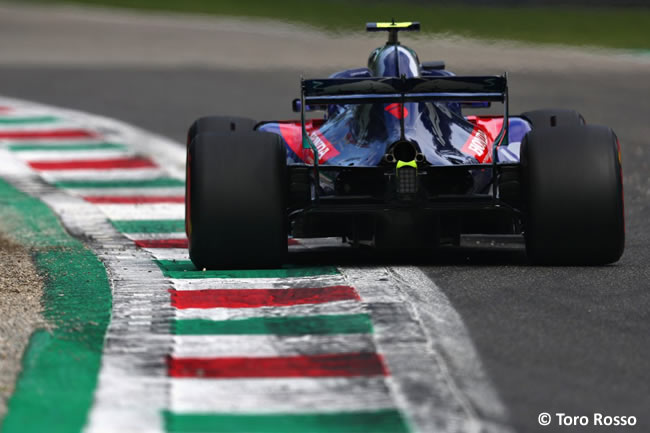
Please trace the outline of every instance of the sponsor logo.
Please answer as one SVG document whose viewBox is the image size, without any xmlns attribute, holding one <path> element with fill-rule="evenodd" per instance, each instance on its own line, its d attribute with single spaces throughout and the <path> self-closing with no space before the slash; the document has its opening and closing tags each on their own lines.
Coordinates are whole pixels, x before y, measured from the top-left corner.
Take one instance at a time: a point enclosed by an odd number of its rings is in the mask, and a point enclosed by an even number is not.
<svg viewBox="0 0 650 433">
<path fill-rule="evenodd" d="M 467 141 L 462 148 L 461 151 L 474 157 L 481 163 L 490 161 L 491 160 L 489 152 L 489 141 L 486 133 L 482 130 L 476 127 Z"/>
<path fill-rule="evenodd" d="M 289 124 L 279 124 L 280 133 L 291 150 L 303 161 L 309 164 L 313 164 L 313 153 L 311 149 L 304 149 L 302 146 L 302 134 L 300 126 Z M 310 139 L 318 151 L 319 158 L 319 162 L 322 163 L 338 155 L 339 151 L 317 130 L 310 131 L 311 127 L 307 127 Z"/>
<path fill-rule="evenodd" d="M 404 117 L 408 117 L 408 111 L 405 106 L 402 111 L 403 104 L 399 103 L 394 103 L 390 104 L 385 107 L 385 111 L 387 112 L 393 116 L 398 119 L 402 119 L 402 112 Z"/>
<path fill-rule="evenodd" d="M 311 141 L 315 146 L 318 152 L 319 162 L 322 163 L 339 154 L 335 147 L 321 134 L 318 131 L 314 131 L 310 136 Z M 307 150 L 308 154 L 305 155 L 306 162 L 311 163 L 313 162 L 313 156 L 311 151 Z"/>
</svg>

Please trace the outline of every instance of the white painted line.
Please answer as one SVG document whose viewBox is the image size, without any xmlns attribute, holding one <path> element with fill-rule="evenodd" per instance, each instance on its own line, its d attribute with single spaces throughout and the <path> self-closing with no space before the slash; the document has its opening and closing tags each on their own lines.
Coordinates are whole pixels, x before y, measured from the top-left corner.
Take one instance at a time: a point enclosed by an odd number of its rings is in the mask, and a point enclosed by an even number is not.
<svg viewBox="0 0 650 433">
<path fill-rule="evenodd" d="M 370 377 L 366 378 L 292 378 L 246 379 L 171 379 L 171 410 L 178 413 L 285 413 L 366 411 L 395 408 L 383 377 Z"/>
<path fill-rule="evenodd" d="M 214 335 L 198 336 L 192 335 L 174 336 L 174 347 L 173 356 L 180 358 L 208 358 L 231 357 L 270 357 L 346 353 L 370 353 L 375 351 L 375 346 L 371 335 L 365 334 L 347 334 L 345 335 L 316 335 L 296 336 L 248 335 L 244 337 L 240 335 Z"/>
<path fill-rule="evenodd" d="M 16 159 L 13 153 L 4 147 L 0 146 L 0 172 L 3 176 L 23 178 L 28 177 L 36 177 L 37 175 L 22 161 Z M 0 145 L 3 143 L 0 140 Z"/>
<path fill-rule="evenodd" d="M 391 372 L 389 384 L 399 406 L 421 432 L 468 432 L 511 433 L 507 423 L 507 413 L 482 366 L 476 350 L 462 320 L 440 288 L 417 267 L 393 267 L 388 269 L 375 269 L 371 272 L 361 268 L 341 268 L 344 275 L 357 289 L 364 301 L 377 297 L 376 289 L 381 288 L 384 293 L 379 296 L 404 301 L 401 311 L 383 308 L 381 303 L 369 306 L 375 326 L 375 336 L 379 352 L 383 354 Z M 417 393 L 412 389 L 414 376 L 419 377 Z"/>
<path fill-rule="evenodd" d="M 430 338 L 436 339 L 436 345 L 441 348 L 441 355 L 447 363 L 450 380 L 457 384 L 459 393 L 465 396 L 468 409 L 473 408 L 484 417 L 499 421 L 506 421 L 506 410 L 483 368 L 479 357 L 468 331 L 459 315 L 441 289 L 418 268 L 412 267 L 397 267 L 391 269 L 395 277 L 403 284 L 411 289 L 406 293 L 415 306 L 421 320 L 430 334 Z"/>
<path fill-rule="evenodd" d="M 175 248 L 145 248 L 145 250 L 152 254 L 153 257 L 160 260 L 189 260 L 189 254 L 187 249 Z"/>
<path fill-rule="evenodd" d="M 79 180 L 97 180 L 101 181 L 116 180 L 148 180 L 166 176 L 167 174 L 163 169 L 157 168 L 139 168 L 135 169 L 110 169 L 102 170 L 98 169 L 92 170 L 83 169 L 61 170 L 49 170 L 41 171 L 42 176 L 46 181 L 51 183 L 60 181 Z"/>
<path fill-rule="evenodd" d="M 65 189 L 69 194 L 81 196 L 115 196 L 119 197 L 140 196 L 158 196 L 162 197 L 171 196 L 179 196 L 184 197 L 185 193 L 185 188 L 182 186 L 178 187 L 154 188 L 145 187 L 145 188 L 70 188 Z"/>
<path fill-rule="evenodd" d="M 286 278 L 216 278 L 194 279 L 171 279 L 172 284 L 174 289 L 179 290 L 227 289 L 258 288 L 258 289 L 271 288 L 285 289 L 307 287 L 321 287 L 343 285 L 349 284 L 342 276 L 338 275 L 322 275 L 324 276 Z"/>
<path fill-rule="evenodd" d="M 123 233 L 123 235 L 130 239 L 135 240 L 153 240 L 176 239 L 186 239 L 186 235 L 185 232 L 175 232 L 153 233 L 139 233 L 135 232 L 133 233 Z"/>
<path fill-rule="evenodd" d="M 17 140 L 4 138 L 0 138 L 0 147 L 11 145 L 29 145 L 33 144 L 38 145 L 56 146 L 63 145 L 79 145 L 104 143 L 106 141 L 99 137 L 72 138 L 60 138 L 56 137 L 50 138 L 43 137 L 41 138 L 19 139 Z M 64 152 L 68 151 L 61 151 Z"/>
<path fill-rule="evenodd" d="M 55 151 L 46 151 L 40 150 L 15 152 L 16 157 L 25 161 L 34 162 L 69 161 L 84 160 L 93 160 L 110 159 L 131 157 L 136 154 L 132 151 L 126 151 L 118 149 L 101 149 L 97 150 L 77 150 Z"/>
<path fill-rule="evenodd" d="M 365 304 L 355 300 L 347 300 L 345 301 L 340 301 L 317 304 L 307 304 L 278 307 L 242 308 L 211 308 L 205 309 L 201 308 L 179 309 L 175 310 L 175 316 L 177 320 L 197 319 L 216 320 L 214 321 L 233 320 L 260 317 L 280 317 L 297 316 L 301 317 L 319 315 L 346 314 L 361 314 L 369 312 Z"/>
<path fill-rule="evenodd" d="M 52 131 L 74 129 L 82 129 L 82 126 L 75 122 L 66 121 L 62 119 L 58 121 L 43 122 L 17 123 L 2 123 L 0 120 L 0 132 L 13 131 Z M 9 117 L 2 116 L 0 119 L 9 119 Z M 17 118 L 24 117 L 19 115 L 11 117 Z M 24 139 L 20 140 L 24 142 Z"/>
<path fill-rule="evenodd" d="M 10 119 L 14 118 L 35 117 L 48 116 L 52 116 L 51 112 L 40 107 L 34 106 L 33 107 L 23 106 L 24 107 L 16 108 L 12 107 L 11 111 L 1 113 L 0 118 L 5 118 Z"/>
<path fill-rule="evenodd" d="M 97 206 L 110 220 L 160 220 L 175 219 L 184 220 L 185 210 L 184 204 L 98 204 Z"/>
</svg>

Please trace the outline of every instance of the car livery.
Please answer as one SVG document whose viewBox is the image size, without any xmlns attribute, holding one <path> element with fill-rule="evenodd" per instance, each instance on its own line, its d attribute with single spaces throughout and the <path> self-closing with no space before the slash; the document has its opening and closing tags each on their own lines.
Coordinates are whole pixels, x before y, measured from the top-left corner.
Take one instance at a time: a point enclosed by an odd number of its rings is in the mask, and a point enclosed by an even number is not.
<svg viewBox="0 0 650 433">
<path fill-rule="evenodd" d="M 532 110 L 513 117 L 509 112 L 507 75 L 454 76 L 441 61 L 421 62 L 416 53 L 398 41 L 398 32 L 419 30 L 419 22 L 367 23 L 367 31 L 387 31 L 388 42 L 371 52 L 366 67 L 343 70 L 323 79 L 301 79 L 300 98 L 293 101 L 294 111 L 301 113 L 298 120 L 256 122 L 249 119 L 211 116 L 198 119 L 188 132 L 188 149 L 186 209 L 190 256 L 198 267 L 277 266 L 287 261 L 287 235 L 296 238 L 335 237 L 355 247 L 371 246 L 387 249 L 434 249 L 460 246 L 464 235 L 510 236 L 525 241 L 526 253 L 533 263 L 600 264 L 617 261 L 624 249 L 623 193 L 618 139 L 610 128 L 586 124 L 581 114 L 565 109 Z M 464 110 L 490 107 L 492 103 L 502 103 L 503 115 L 464 114 Z M 257 246 L 254 251 L 242 246 L 242 238 Z M 323 111 L 323 116 L 307 119 L 307 112 Z"/>
</svg>

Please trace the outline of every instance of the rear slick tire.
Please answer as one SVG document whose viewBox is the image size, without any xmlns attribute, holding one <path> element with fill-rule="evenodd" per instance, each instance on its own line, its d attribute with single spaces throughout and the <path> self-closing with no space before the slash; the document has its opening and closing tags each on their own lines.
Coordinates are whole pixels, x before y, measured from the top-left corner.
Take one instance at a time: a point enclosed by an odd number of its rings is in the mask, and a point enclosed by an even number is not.
<svg viewBox="0 0 650 433">
<path fill-rule="evenodd" d="M 524 194 L 524 225 L 527 254 L 532 263 L 554 265 L 601 265 L 616 262 L 623 254 L 625 238 L 622 173 L 618 140 L 610 128 L 592 125 L 534 129 L 523 138 L 521 154 L 522 183 Z"/>
<path fill-rule="evenodd" d="M 578 111 L 567 109 L 542 109 L 522 113 L 521 117 L 525 118 L 531 125 L 533 129 L 572 126 L 581 126 L 586 124 L 584 117 Z"/>
<path fill-rule="evenodd" d="M 190 259 L 200 269 L 253 268 L 266 268 L 282 266 L 287 254 L 286 208 L 287 186 L 286 149 L 278 135 L 261 132 L 242 132 L 240 133 L 202 134 L 196 136 L 188 148 L 186 210 L 186 229 L 188 234 Z"/>
<path fill-rule="evenodd" d="M 188 146 L 197 135 L 208 133 L 246 132 L 252 131 L 256 125 L 256 121 L 252 119 L 243 117 L 223 116 L 205 116 L 195 120 L 188 130 L 186 143 Z"/>
</svg>

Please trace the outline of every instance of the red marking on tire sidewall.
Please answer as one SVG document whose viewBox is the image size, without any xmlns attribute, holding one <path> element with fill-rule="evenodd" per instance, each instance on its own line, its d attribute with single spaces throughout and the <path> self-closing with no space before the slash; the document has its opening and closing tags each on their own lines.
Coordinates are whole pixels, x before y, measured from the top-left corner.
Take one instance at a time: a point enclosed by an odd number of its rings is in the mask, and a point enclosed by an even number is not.
<svg viewBox="0 0 650 433">
<path fill-rule="evenodd" d="M 623 183 L 622 160 L 622 156 L 620 143 L 618 137 L 616 137 L 617 151 L 617 156 L 619 164 L 618 163 L 620 181 L 621 189 L 621 200 L 623 224 L 624 234 L 626 233 L 625 221 L 624 202 L 624 187 Z"/>
<path fill-rule="evenodd" d="M 192 232 L 191 221 L 191 167 L 191 156 L 190 147 L 188 144 L 187 151 L 186 162 L 186 166 L 185 205 L 185 232 L 189 242 L 190 237 Z"/>
</svg>

